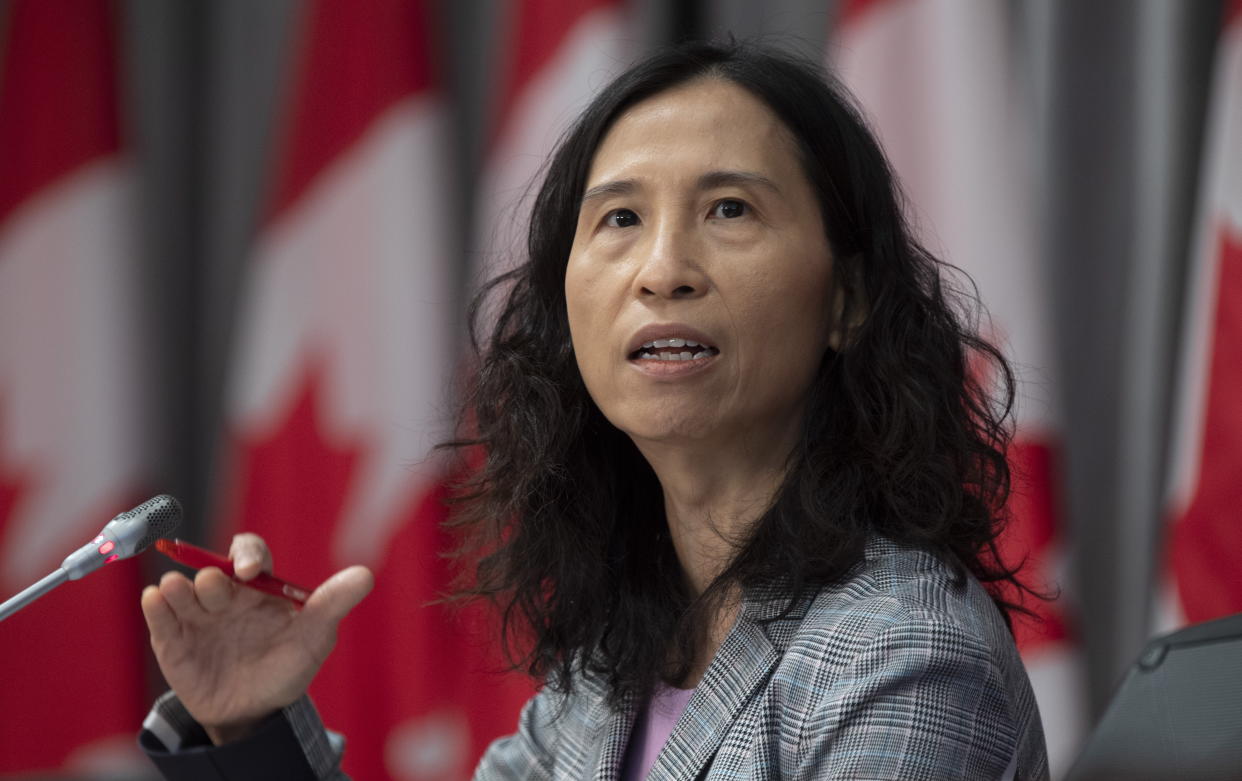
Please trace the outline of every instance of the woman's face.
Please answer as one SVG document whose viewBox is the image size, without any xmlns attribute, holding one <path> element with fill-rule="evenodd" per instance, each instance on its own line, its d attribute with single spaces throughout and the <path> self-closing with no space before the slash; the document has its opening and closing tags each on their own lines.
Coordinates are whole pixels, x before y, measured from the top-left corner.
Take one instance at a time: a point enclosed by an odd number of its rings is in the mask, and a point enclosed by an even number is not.
<svg viewBox="0 0 1242 781">
<path fill-rule="evenodd" d="M 607 418 L 642 446 L 645 442 L 721 444 L 786 440 L 798 430 L 808 391 L 826 349 L 833 345 L 835 318 L 830 306 L 832 260 L 814 191 L 802 170 L 791 133 L 765 105 L 742 88 L 724 80 L 704 79 L 673 88 L 637 104 L 621 115 L 600 144 L 589 172 L 565 279 L 569 323 L 578 365 L 589 393 Z"/>
</svg>

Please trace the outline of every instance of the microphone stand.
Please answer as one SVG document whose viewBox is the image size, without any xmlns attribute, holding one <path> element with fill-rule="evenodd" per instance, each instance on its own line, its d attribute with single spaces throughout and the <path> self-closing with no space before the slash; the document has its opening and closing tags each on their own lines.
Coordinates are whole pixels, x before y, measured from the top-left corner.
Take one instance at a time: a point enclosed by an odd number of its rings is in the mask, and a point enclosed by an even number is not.
<svg viewBox="0 0 1242 781">
<path fill-rule="evenodd" d="M 0 621 L 2 621 L 53 589 L 70 579 L 69 572 L 62 567 L 17 594 L 0 605 Z"/>
</svg>

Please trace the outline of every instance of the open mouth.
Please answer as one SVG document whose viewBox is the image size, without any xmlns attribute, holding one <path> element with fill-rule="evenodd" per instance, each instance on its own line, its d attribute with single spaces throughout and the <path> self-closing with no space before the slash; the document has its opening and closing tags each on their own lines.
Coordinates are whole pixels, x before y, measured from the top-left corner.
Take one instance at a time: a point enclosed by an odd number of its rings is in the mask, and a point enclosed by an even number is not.
<svg viewBox="0 0 1242 781">
<path fill-rule="evenodd" d="M 715 347 L 684 338 L 668 338 L 655 340 L 644 344 L 630 355 L 630 360 L 671 361 L 689 361 L 713 356 L 719 354 L 719 350 Z"/>
</svg>

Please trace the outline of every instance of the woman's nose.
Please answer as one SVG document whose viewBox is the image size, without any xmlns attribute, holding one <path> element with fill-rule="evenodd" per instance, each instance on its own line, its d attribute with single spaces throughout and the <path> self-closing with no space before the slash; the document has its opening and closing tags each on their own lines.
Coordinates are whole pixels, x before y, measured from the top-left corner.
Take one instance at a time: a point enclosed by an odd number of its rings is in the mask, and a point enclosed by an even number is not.
<svg viewBox="0 0 1242 781">
<path fill-rule="evenodd" d="M 663 221 L 649 231 L 646 242 L 641 242 L 637 248 L 639 265 L 634 281 L 637 297 L 677 298 L 692 298 L 705 294 L 709 283 L 703 269 L 700 256 L 702 249 L 694 234 L 692 229 Z"/>
</svg>

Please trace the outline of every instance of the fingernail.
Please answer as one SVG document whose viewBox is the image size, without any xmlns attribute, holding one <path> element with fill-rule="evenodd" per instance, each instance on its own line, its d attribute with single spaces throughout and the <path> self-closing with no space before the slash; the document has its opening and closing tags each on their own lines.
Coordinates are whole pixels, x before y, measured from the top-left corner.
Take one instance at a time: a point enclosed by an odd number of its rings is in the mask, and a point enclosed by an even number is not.
<svg viewBox="0 0 1242 781">
<path fill-rule="evenodd" d="M 253 555 L 245 554 L 240 554 L 235 562 L 234 566 L 235 570 L 245 569 L 258 564 L 258 560 Z"/>
</svg>

